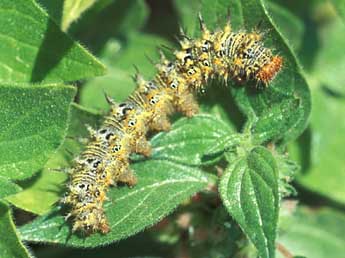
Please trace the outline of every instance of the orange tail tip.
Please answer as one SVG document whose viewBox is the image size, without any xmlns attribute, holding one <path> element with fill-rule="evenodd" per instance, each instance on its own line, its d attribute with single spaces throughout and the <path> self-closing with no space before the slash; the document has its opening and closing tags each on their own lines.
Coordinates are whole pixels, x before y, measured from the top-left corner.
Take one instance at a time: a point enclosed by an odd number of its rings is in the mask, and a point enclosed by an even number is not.
<svg viewBox="0 0 345 258">
<path fill-rule="evenodd" d="M 271 62 L 263 66 L 257 75 L 258 81 L 262 82 L 267 85 L 276 75 L 281 69 L 283 62 L 283 58 L 279 56 L 274 56 Z"/>
</svg>

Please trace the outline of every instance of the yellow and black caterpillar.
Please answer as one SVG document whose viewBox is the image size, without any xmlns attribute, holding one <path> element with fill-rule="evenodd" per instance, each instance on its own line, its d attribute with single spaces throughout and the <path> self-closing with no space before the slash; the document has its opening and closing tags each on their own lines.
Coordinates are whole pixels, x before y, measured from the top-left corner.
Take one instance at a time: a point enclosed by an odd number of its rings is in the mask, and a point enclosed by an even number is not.
<svg viewBox="0 0 345 258">
<path fill-rule="evenodd" d="M 101 127 L 97 130 L 90 129 L 91 138 L 83 153 L 75 159 L 74 166 L 69 170 L 70 178 L 67 192 L 62 202 L 70 207 L 70 212 L 67 217 L 73 219 L 73 231 L 78 231 L 84 234 L 90 234 L 96 232 L 107 233 L 110 229 L 103 208 L 109 186 L 122 182 L 132 186 L 136 184 L 136 179 L 129 167 L 129 157 L 131 153 L 139 153 L 149 157 L 151 150 L 146 134 L 150 131 L 170 130 L 169 116 L 174 112 L 179 112 L 190 117 L 198 112 L 198 105 L 196 101 L 195 94 L 204 88 L 210 78 L 217 76 L 227 81 L 231 79 L 237 82 L 249 81 L 266 86 L 272 80 L 282 67 L 282 57 L 273 54 L 269 48 L 265 47 L 262 41 L 262 34 L 256 31 L 250 32 L 243 31 L 233 32 L 229 21 L 223 30 L 211 31 L 207 29 L 200 15 L 201 38 L 191 39 L 183 34 L 180 43 L 182 49 L 174 52 L 175 60 L 170 62 L 161 52 L 161 61 L 156 65 L 157 75 L 151 81 L 145 81 L 140 74 L 135 74 L 135 80 L 138 86 L 134 93 L 124 103 L 116 104 L 110 97 L 106 97 L 111 106 L 111 111 L 105 118 Z"/>
</svg>

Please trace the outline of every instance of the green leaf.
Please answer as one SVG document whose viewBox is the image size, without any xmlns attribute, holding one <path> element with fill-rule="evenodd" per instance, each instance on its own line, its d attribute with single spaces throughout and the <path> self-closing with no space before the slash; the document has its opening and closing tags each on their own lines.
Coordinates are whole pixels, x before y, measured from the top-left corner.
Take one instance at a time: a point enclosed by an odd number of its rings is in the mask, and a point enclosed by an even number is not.
<svg viewBox="0 0 345 258">
<path fill-rule="evenodd" d="M 333 4 L 335 8 L 335 9 L 341 18 L 344 24 L 345 24 L 345 2 L 342 0 L 331 0 L 331 1 Z"/>
<path fill-rule="evenodd" d="M 201 165 L 213 161 L 203 157 L 207 150 L 216 145 L 219 147 L 214 152 L 219 152 L 223 150 L 220 146 L 217 145 L 220 140 L 234 133 L 229 126 L 219 119 L 213 116 L 207 115 L 199 115 L 192 118 L 181 118 L 178 122 L 174 123 L 172 128 L 169 132 L 158 134 L 152 138 L 151 143 L 153 150 L 152 157 L 156 159 L 164 159 L 183 164 L 195 166 Z"/>
<path fill-rule="evenodd" d="M 31 223 L 23 226 L 20 230 L 23 239 L 28 241 L 39 242 L 60 243 L 68 246 L 93 247 L 102 245 L 122 239 L 134 234 L 155 223 L 174 210 L 176 206 L 196 192 L 206 188 L 209 182 L 215 180 L 214 177 L 196 169 L 166 161 L 149 160 L 145 162 L 140 162 L 132 166 L 138 177 L 138 183 L 134 188 L 130 189 L 126 187 L 116 188 L 112 188 L 107 195 L 110 200 L 105 205 L 105 211 L 108 218 L 111 229 L 110 233 L 106 235 L 95 234 L 85 238 L 81 238 L 74 234 L 70 235 L 70 226 L 65 221 L 62 212 L 58 209 L 47 215 L 38 218 Z"/>
<path fill-rule="evenodd" d="M 303 116 L 303 110 L 299 108 L 300 104 L 300 100 L 298 99 L 288 98 L 290 99 L 283 99 L 280 103 L 276 103 L 271 106 L 267 106 L 267 107 L 261 114 L 257 121 L 252 125 L 251 130 L 253 142 L 259 144 L 265 142 L 283 135 L 293 128 L 293 125 L 298 121 L 299 117 Z"/>
<path fill-rule="evenodd" d="M 30 177 L 36 172 L 44 166 L 48 159 L 56 150 L 60 145 L 65 135 L 69 116 L 70 104 L 75 94 L 75 88 L 69 86 L 57 85 L 28 87 L 23 85 L 10 84 L 0 85 L 0 126 L 1 130 L 0 137 L 0 176 L 11 179 L 24 179 Z"/>
<path fill-rule="evenodd" d="M 77 153 L 81 151 L 82 144 L 79 143 L 75 137 L 87 137 L 89 134 L 86 128 L 87 124 L 94 127 L 100 123 L 101 117 L 97 114 L 91 112 L 76 104 L 72 104 L 71 113 L 67 135 L 65 141 L 59 149 L 47 162 L 42 172 L 35 177 L 21 184 L 24 189 L 25 190 L 15 195 L 10 196 L 6 199 L 17 207 L 29 212 L 40 215 L 46 213 L 52 209 L 54 204 L 57 203 L 63 194 L 63 186 L 67 178 L 67 174 L 60 172 L 55 172 L 54 169 L 61 169 L 70 167 L 71 162 L 74 157 L 70 152 Z"/>
<path fill-rule="evenodd" d="M 261 21 L 262 26 L 260 26 L 261 30 L 270 32 L 265 34 L 265 45 L 276 49 L 277 54 L 281 55 L 284 59 L 283 67 L 275 79 L 270 84 L 268 88 L 261 91 L 253 90 L 253 86 L 249 85 L 246 87 L 232 87 L 231 89 L 242 111 L 246 113 L 249 119 L 249 123 L 252 122 L 260 123 L 260 119 L 266 119 L 271 115 L 271 119 L 277 121 L 281 121 L 270 128 L 271 140 L 281 140 L 285 143 L 294 139 L 300 135 L 306 127 L 308 118 L 310 111 L 310 95 L 308 87 L 295 56 L 285 37 L 281 33 L 279 28 L 266 9 L 266 1 L 262 0 L 261 1 L 249 0 L 247 1 L 242 1 L 242 8 L 244 24 L 247 29 L 251 30 Z M 295 114 L 286 115 L 281 118 L 283 110 L 286 110 L 286 106 L 292 106 L 298 104 L 293 113 Z M 284 124 L 285 130 L 282 132 L 280 123 Z M 282 112 L 275 112 L 280 109 Z M 265 134 L 265 131 L 260 132 Z"/>
<path fill-rule="evenodd" d="M 0 176 L 0 199 L 2 199 L 7 196 L 10 195 L 14 194 L 21 190 L 21 189 L 19 186 L 5 178 Z"/>
<path fill-rule="evenodd" d="M 0 202 L 0 233 L 1 231 L 0 238 L 0 257 L 7 258 L 26 258 L 33 257 L 29 253 L 27 249 L 22 244 L 16 231 L 16 228 L 13 222 L 9 208 L 4 202 Z"/>
<path fill-rule="evenodd" d="M 167 41 L 159 37 L 146 34 L 132 33 L 129 37 L 128 42 L 124 42 L 117 40 L 112 40 L 108 42 L 106 47 L 104 50 L 101 58 L 107 66 L 109 71 L 108 75 L 90 80 L 84 87 L 80 97 L 81 104 L 88 107 L 97 108 L 108 109 L 109 105 L 104 98 L 104 92 L 111 96 L 117 101 L 123 101 L 132 93 L 136 86 L 131 76 L 135 73 L 134 64 L 138 67 L 145 78 L 150 79 L 154 74 L 155 68 L 147 57 L 148 56 L 153 59 L 157 59 L 158 55 L 157 46 L 162 45 L 170 45 Z"/>
<path fill-rule="evenodd" d="M 315 89 L 312 94 L 313 108 L 311 118 L 311 129 L 305 133 L 303 138 L 299 141 L 298 145 L 294 145 L 290 150 L 294 155 L 295 159 L 302 165 L 302 169 L 301 173 L 298 177 L 298 183 L 310 190 L 328 197 L 341 203 L 345 203 L 345 178 L 344 153 L 345 137 L 344 139 L 345 125 L 345 100 L 342 98 L 337 98 L 319 89 Z"/>
<path fill-rule="evenodd" d="M 345 226 L 345 218 L 344 214 L 327 208 L 315 209 L 309 209 L 302 207 L 296 210 L 298 211 L 292 216 L 281 218 L 280 232 L 278 241 L 286 247 L 289 251 L 295 255 L 302 255 L 306 257 L 318 258 L 331 257 L 342 257 L 345 252 L 345 238 L 344 234 Z"/>
<path fill-rule="evenodd" d="M 304 25 L 300 19 L 300 18 L 296 16 L 286 8 L 284 8 L 280 5 L 274 2 L 270 1 L 271 2 L 267 2 L 267 9 L 270 14 L 272 19 L 277 25 L 282 34 L 289 44 L 294 50 L 298 50 L 301 45 L 303 37 L 304 31 Z"/>
<path fill-rule="evenodd" d="M 66 174 L 60 172 L 48 171 L 44 171 L 37 176 L 29 180 L 22 185 L 25 190 L 13 195 L 7 197 L 6 200 L 17 207 L 26 211 L 31 212 L 35 214 L 42 215 L 46 213 L 52 209 L 54 204 L 56 204 L 57 200 L 61 198 L 62 194 L 61 187 L 65 182 L 67 178 Z"/>
<path fill-rule="evenodd" d="M 93 5 L 96 1 L 97 0 L 65 0 L 64 3 L 63 10 L 63 14 L 61 27 L 63 31 L 67 31 L 67 30 L 72 22 L 73 22 L 80 17 L 83 12 L 84 12 Z"/>
<path fill-rule="evenodd" d="M 277 222 L 279 210 L 278 177 L 277 166 L 275 160 L 270 152 L 263 147 L 255 147 L 245 156 L 239 158 L 228 167 L 221 179 L 220 186 L 220 194 L 224 204 L 231 215 L 239 224 L 243 230 L 256 247 L 261 257 L 266 258 L 274 257 L 275 251 L 275 243 Z"/>
<path fill-rule="evenodd" d="M 96 60 L 90 53 L 62 32 L 58 27 L 38 5 L 32 0 L 1 0 L 0 35 L 0 75 L 1 81 L 28 82 L 53 82 L 72 81 L 97 76 L 105 73 L 105 69 L 103 65 Z"/>
</svg>

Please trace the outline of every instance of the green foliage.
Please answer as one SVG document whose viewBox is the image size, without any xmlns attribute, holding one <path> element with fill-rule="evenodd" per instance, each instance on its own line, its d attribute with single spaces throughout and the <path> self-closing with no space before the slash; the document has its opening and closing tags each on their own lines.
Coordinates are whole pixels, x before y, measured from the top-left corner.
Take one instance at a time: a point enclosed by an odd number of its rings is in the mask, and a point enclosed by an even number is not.
<svg viewBox="0 0 345 258">
<path fill-rule="evenodd" d="M 0 202 L 0 232 L 3 232 L 0 235 L 0 257 L 9 258 L 28 258 L 32 257 L 26 249 L 23 244 L 20 240 L 13 222 L 10 207 L 3 202 Z"/>
<path fill-rule="evenodd" d="M 61 142 L 65 136 L 69 115 L 69 106 L 75 94 L 75 90 L 73 87 L 60 85 L 53 85 L 29 87 L 24 85 L 13 84 L 2 84 L 0 88 L 0 108 L 2 111 L 0 115 L 0 126 L 2 130 L 0 138 L 0 154 L 1 158 L 0 165 L 0 175 L 7 178 L 14 179 L 24 179 L 30 177 L 44 166 L 51 154 L 60 146 Z"/>
<path fill-rule="evenodd" d="M 343 69 L 344 17 L 343 1 L 296 3 L 283 1 L 253 0 L 176 0 L 162 4 L 137 0 L 80 0 L 76 1 L 34 0 L 0 0 L 0 109 L 0 190 L 0 231 L 5 233 L 0 236 L 0 257 L 30 257 L 21 241 L 56 244 L 67 247 L 96 248 L 121 240 L 116 246 L 89 251 L 85 250 L 76 252 L 56 246 L 47 248 L 47 252 L 38 250 L 38 257 L 113 257 L 166 257 L 167 253 L 175 257 L 258 257 L 264 258 L 309 257 L 340 257 L 344 251 L 344 215 L 331 209 L 314 210 L 303 208 L 285 210 L 283 198 L 296 192 L 290 184 L 300 165 L 302 172 L 297 175 L 297 190 L 301 190 L 301 199 L 307 203 L 327 205 L 342 209 L 344 204 L 344 163 L 343 159 L 344 105 Z M 82 140 L 88 137 L 87 124 L 97 129 L 108 106 L 104 97 L 104 91 L 118 101 L 124 101 L 135 87 L 130 76 L 135 72 L 133 63 L 147 79 L 153 77 L 156 69 L 147 56 L 155 62 L 158 60 L 157 47 L 177 48 L 176 42 L 162 36 L 177 31 L 179 23 L 192 38 L 201 35 L 196 13 L 201 12 L 207 26 L 212 30 L 224 26 L 230 9 L 232 30 L 258 30 L 263 33 L 265 45 L 284 58 L 283 69 L 266 89 L 258 89 L 253 85 L 237 85 L 233 82 L 225 88 L 217 79 L 211 82 L 206 96 L 200 96 L 202 114 L 189 118 L 174 117 L 171 131 L 153 135 L 150 140 L 153 150 L 151 158 L 133 155 L 131 167 L 138 177 L 138 184 L 134 187 L 120 186 L 109 189 L 105 210 L 112 231 L 107 235 L 96 234 L 86 237 L 71 233 L 71 223 L 64 219 L 68 209 L 59 205 L 68 175 L 58 171 L 70 168 L 74 159 L 83 148 Z M 17 234 L 8 203 L 20 209 L 17 220 L 24 220 Z M 34 220 L 26 221 L 24 211 L 38 215 Z M 87 46 L 102 61 L 104 65 L 77 42 Z M 302 134 L 306 127 L 311 110 L 311 126 Z M 287 147 L 298 165 L 288 157 Z M 300 63 L 306 65 L 309 71 L 302 71 Z M 76 81 L 79 87 L 66 86 Z M 311 86 L 311 97 L 305 77 Z M 146 229 L 135 237 L 127 238 Z"/>
<path fill-rule="evenodd" d="M 1 6 L 2 14 L 0 20 L 0 50 L 1 54 L 0 61 L 1 65 L 0 72 L 0 81 L 17 82 L 62 82 L 78 80 L 104 74 L 104 66 L 97 61 L 92 55 L 66 35 L 62 33 L 43 10 L 32 0 L 20 0 L 16 1 L 6 0 L 1 0 Z"/>
<path fill-rule="evenodd" d="M 152 157 L 156 159 L 164 159 L 192 166 L 198 166 L 212 162 L 212 156 L 210 160 L 202 154 L 208 154 L 210 147 L 215 146 L 219 140 L 234 132 L 224 123 L 220 119 L 207 115 L 198 115 L 190 119 L 184 118 L 175 123 L 172 128 L 168 133 L 161 133 L 152 138 L 151 142 L 153 149 Z"/>
<path fill-rule="evenodd" d="M 1 185 L 0 194 L 0 199 L 2 199 L 7 196 L 10 195 L 14 194 L 20 191 L 22 189 L 19 186 L 7 179 L 3 177 L 0 177 L 0 187 Z"/>
<path fill-rule="evenodd" d="M 278 240 L 281 243 L 296 254 L 302 254 L 308 257 L 318 258 L 329 257 L 341 257 L 345 252 L 345 244 L 344 246 L 345 239 L 342 226 L 345 222 L 345 217 L 342 213 L 326 208 L 321 209 L 315 212 L 305 207 L 300 207 L 293 216 L 288 216 L 283 219 L 280 227 L 281 235 Z"/>
<path fill-rule="evenodd" d="M 97 234 L 95 234 L 87 238 L 81 238 L 75 234 L 70 236 L 70 228 L 59 211 L 55 208 L 50 214 L 40 217 L 33 222 L 22 227 L 20 231 L 23 239 L 28 241 L 39 242 L 59 243 L 71 246 L 88 247 L 93 247 L 116 241 L 127 237 L 158 221 L 169 213 L 180 203 L 184 201 L 195 192 L 202 190 L 211 182 L 215 180 L 212 175 L 208 175 L 199 170 L 167 161 L 155 160 L 150 160 L 142 163 L 138 163 L 133 166 L 134 171 L 136 171 L 138 178 L 138 184 L 132 189 L 125 187 L 118 189 L 113 188 L 108 195 L 109 200 L 105 205 L 105 211 L 108 217 L 111 229 L 111 232 L 105 236 Z"/>
<path fill-rule="evenodd" d="M 277 166 L 273 156 L 268 150 L 262 147 L 255 147 L 243 156 L 232 162 L 225 172 L 221 179 L 220 186 L 220 193 L 224 204 L 232 216 L 239 224 L 256 246 L 261 257 L 274 257 L 275 249 L 275 244 L 276 230 L 279 208 L 279 201 L 277 175 Z"/>
<path fill-rule="evenodd" d="M 63 185 L 66 180 L 66 175 L 60 172 L 48 171 L 44 171 L 38 175 L 38 176 L 26 181 L 23 185 L 24 190 L 18 193 L 7 197 L 6 200 L 17 207 L 24 210 L 35 214 L 42 215 L 46 213 L 51 210 L 58 200 L 62 194 L 61 189 L 61 185 Z"/>
</svg>

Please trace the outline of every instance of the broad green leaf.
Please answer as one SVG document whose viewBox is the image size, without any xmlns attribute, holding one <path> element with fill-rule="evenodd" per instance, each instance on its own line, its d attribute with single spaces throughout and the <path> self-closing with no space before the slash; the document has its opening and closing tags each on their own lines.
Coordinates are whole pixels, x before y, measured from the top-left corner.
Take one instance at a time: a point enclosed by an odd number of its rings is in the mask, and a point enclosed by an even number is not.
<svg viewBox="0 0 345 258">
<path fill-rule="evenodd" d="M 310 130 L 304 134 L 304 141 L 302 140 L 292 149 L 294 156 L 302 166 L 301 174 L 297 178 L 299 183 L 310 190 L 321 194 L 339 202 L 345 203 L 345 173 L 344 150 L 345 140 L 344 136 L 345 128 L 345 100 L 342 98 L 337 98 L 319 89 L 315 89 L 312 94 L 313 105 Z"/>
<path fill-rule="evenodd" d="M 294 50 L 298 50 L 301 45 L 303 37 L 304 29 L 304 25 L 300 19 L 300 18 L 296 16 L 291 12 L 279 5 L 272 1 L 267 2 L 267 9 L 271 16 L 273 20 L 277 25 L 282 34 L 289 44 Z"/>
<path fill-rule="evenodd" d="M 169 45 L 167 41 L 159 37 L 146 34 L 133 33 L 129 37 L 128 42 L 125 42 L 117 40 L 112 40 L 108 42 L 106 47 L 104 50 L 101 58 L 107 66 L 109 71 L 108 75 L 90 80 L 84 87 L 81 93 L 81 104 L 87 107 L 109 109 L 109 104 L 105 101 L 104 92 L 111 96 L 117 101 L 122 101 L 126 99 L 135 88 L 136 86 L 132 78 L 135 72 L 133 64 L 137 66 L 144 77 L 150 80 L 154 74 L 155 70 L 154 66 L 147 57 L 148 56 L 156 60 L 158 56 L 157 47 L 162 44 Z"/>
<path fill-rule="evenodd" d="M 217 145 L 219 141 L 228 136 L 233 134 L 233 131 L 226 124 L 216 117 L 208 115 L 199 115 L 192 118 L 184 118 L 175 123 L 170 131 L 166 133 L 161 133 L 152 138 L 151 143 L 153 150 L 152 157 L 156 159 L 163 159 L 172 161 L 178 163 L 195 166 L 201 165 L 212 161 L 212 159 L 204 159 L 204 154 L 213 146 Z M 223 151 L 220 145 L 216 151 Z"/>
<path fill-rule="evenodd" d="M 13 195 L 7 197 L 6 200 L 17 207 L 26 211 L 31 212 L 35 214 L 41 215 L 51 210 L 56 203 L 61 197 L 63 193 L 61 190 L 67 178 L 67 175 L 61 172 L 49 171 L 45 171 L 25 182 L 22 186 L 25 190 Z"/>
<path fill-rule="evenodd" d="M 23 191 L 7 198 L 7 200 L 17 207 L 29 212 L 36 214 L 41 215 L 50 211 L 63 195 L 63 187 L 67 178 L 67 175 L 61 171 L 57 172 L 53 170 L 63 170 L 69 168 L 72 160 L 75 156 L 71 155 L 71 153 L 80 153 L 82 145 L 76 137 L 88 137 L 88 133 L 86 128 L 86 124 L 95 127 L 100 123 L 101 117 L 97 114 L 93 113 L 78 105 L 72 103 L 71 114 L 67 135 L 64 142 L 57 152 L 48 160 L 42 172 L 37 176 L 21 184 L 25 191 Z"/>
<path fill-rule="evenodd" d="M 70 246 L 89 247 L 93 247 L 107 244 L 127 237 L 134 234 L 155 223 L 174 210 L 176 206 L 198 191 L 205 189 L 210 182 L 215 180 L 213 177 L 199 170 L 167 161 L 150 160 L 145 162 L 140 162 L 132 166 L 138 177 L 138 184 L 132 189 L 125 187 L 111 189 L 108 194 L 110 201 L 106 202 L 104 206 L 109 222 L 112 231 L 106 235 L 95 234 L 85 238 L 81 238 L 74 234 L 70 234 L 71 229 L 69 224 L 65 222 L 62 211 L 58 209 L 47 215 L 38 218 L 31 223 L 23 226 L 20 230 L 23 240 L 34 242 L 41 242 L 58 243 Z"/>
<path fill-rule="evenodd" d="M 63 31 L 67 31 L 68 27 L 70 26 L 70 24 L 80 17 L 83 12 L 84 12 L 94 4 L 97 0 L 65 0 L 64 2 L 63 11 L 62 22 L 61 27 Z"/>
<path fill-rule="evenodd" d="M 315 58 L 314 68 L 312 72 L 313 79 L 317 79 L 322 86 L 326 86 L 336 93 L 345 96 L 345 77 L 344 73 L 338 71 L 345 71 L 345 54 L 342 47 L 345 43 L 345 23 L 342 23 L 340 19 L 336 19 L 325 26 L 324 26 L 320 32 L 320 48 Z"/>
<path fill-rule="evenodd" d="M 1 14 L 0 19 L 0 75 L 1 81 L 26 82 L 55 82 L 72 81 L 97 76 L 105 73 L 105 69 L 103 65 L 96 60 L 89 52 L 62 32 L 58 27 L 48 16 L 45 11 L 32 0 L 0 0 L 0 7 Z"/>
<path fill-rule="evenodd" d="M 32 257 L 24 246 L 19 239 L 19 237 L 16 231 L 16 228 L 12 219 L 10 209 L 4 202 L 0 202 L 0 233 L 1 231 L 0 238 L 0 257 L 7 258 L 28 258 Z"/>
<path fill-rule="evenodd" d="M 282 244 L 294 255 L 301 255 L 309 258 L 342 257 L 345 252 L 345 238 L 344 234 L 345 226 L 345 218 L 344 214 L 327 208 L 315 209 L 309 209 L 301 206 L 293 216 L 285 217 L 280 219 L 281 223 L 279 231 L 279 237 L 277 241 Z"/>
<path fill-rule="evenodd" d="M 277 222 L 279 210 L 278 175 L 276 162 L 271 153 L 263 147 L 254 147 L 245 157 L 240 157 L 228 167 L 221 179 L 220 186 L 220 194 L 224 204 L 230 214 L 239 224 L 244 232 L 254 244 L 258 250 L 259 255 L 263 258 L 270 258 L 275 256 L 275 243 Z"/>
<path fill-rule="evenodd" d="M 0 199 L 2 199 L 7 196 L 10 195 L 14 194 L 20 191 L 21 189 L 18 185 L 5 178 L 0 176 Z"/>
<path fill-rule="evenodd" d="M 182 20 L 187 28 L 195 35 L 197 20 L 197 12 L 201 11 L 207 26 L 214 29 L 220 23 L 225 24 L 227 9 L 230 8 L 232 22 L 235 31 L 242 28 L 252 31 L 261 22 L 260 30 L 266 32 L 264 38 L 265 45 L 274 49 L 273 51 L 284 58 L 284 62 L 282 70 L 270 84 L 267 89 L 260 90 L 256 90 L 254 85 L 250 83 L 241 87 L 232 83 L 231 90 L 239 107 L 248 117 L 250 123 L 260 121 L 261 117 L 267 118 L 268 116 L 277 121 L 279 120 L 285 125 L 285 129 L 282 134 L 281 128 L 274 127 L 270 128 L 270 140 L 281 140 L 285 143 L 298 137 L 305 128 L 310 110 L 310 99 L 308 87 L 294 54 L 286 39 L 282 34 L 268 11 L 266 7 L 266 1 L 248 0 L 227 1 L 223 0 L 213 1 L 176 1 Z M 271 110 L 275 111 L 284 110 L 284 105 L 296 103 L 298 103 L 297 107 L 291 115 L 282 117 L 280 112 L 270 112 Z M 264 130 L 259 133 L 266 133 Z M 190 17 L 194 16 L 195 20 Z"/>
<path fill-rule="evenodd" d="M 60 145 L 65 135 L 69 116 L 70 104 L 75 94 L 75 88 L 68 86 L 59 85 L 39 86 L 32 88 L 22 85 L 10 84 L 0 85 L 0 126 L 1 130 L 0 137 L 0 176 L 11 179 L 24 179 L 30 177 L 36 172 L 43 167 L 49 158 L 56 150 Z"/>
<path fill-rule="evenodd" d="M 342 20 L 345 25 L 345 2 L 342 0 L 331 0 L 331 1 L 334 6 L 337 13 L 338 13 Z"/>
</svg>

